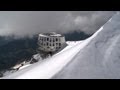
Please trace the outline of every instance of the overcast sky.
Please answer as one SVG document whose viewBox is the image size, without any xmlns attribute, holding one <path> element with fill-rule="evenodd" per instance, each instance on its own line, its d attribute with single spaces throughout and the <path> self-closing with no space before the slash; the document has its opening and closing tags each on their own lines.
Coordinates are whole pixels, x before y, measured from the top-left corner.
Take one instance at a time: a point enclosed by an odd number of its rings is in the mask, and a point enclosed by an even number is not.
<svg viewBox="0 0 120 90">
<path fill-rule="evenodd" d="M 100 28 L 100 26 L 104 24 L 115 12 L 111 11 L 0 11 L 0 35 L 9 35 L 14 34 L 18 36 L 33 35 L 37 33 L 47 32 L 54 31 L 64 33 L 76 30 L 83 31 L 86 33 L 90 34 L 95 32 L 96 30 Z"/>
</svg>

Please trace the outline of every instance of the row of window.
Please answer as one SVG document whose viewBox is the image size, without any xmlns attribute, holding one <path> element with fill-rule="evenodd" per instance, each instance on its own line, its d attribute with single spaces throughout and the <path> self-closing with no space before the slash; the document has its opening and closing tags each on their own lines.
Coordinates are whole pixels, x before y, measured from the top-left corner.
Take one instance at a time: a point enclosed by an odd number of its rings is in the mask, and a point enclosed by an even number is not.
<svg viewBox="0 0 120 90">
<path fill-rule="evenodd" d="M 46 37 L 40 37 L 40 40 L 43 41 L 48 41 L 52 42 L 53 40 L 53 42 L 58 41 L 58 38 L 53 38 L 53 39 Z M 59 40 L 60 40 L 60 39 L 59 38 Z"/>
<path fill-rule="evenodd" d="M 41 45 L 42 45 L 46 46 L 44 45 L 49 46 L 55 46 L 54 42 L 53 44 L 50 43 L 49 45 L 48 41 L 46 44 L 41 43 Z M 56 43 L 56 46 L 59 46 L 57 45 L 61 46 L 61 43 Z"/>
</svg>

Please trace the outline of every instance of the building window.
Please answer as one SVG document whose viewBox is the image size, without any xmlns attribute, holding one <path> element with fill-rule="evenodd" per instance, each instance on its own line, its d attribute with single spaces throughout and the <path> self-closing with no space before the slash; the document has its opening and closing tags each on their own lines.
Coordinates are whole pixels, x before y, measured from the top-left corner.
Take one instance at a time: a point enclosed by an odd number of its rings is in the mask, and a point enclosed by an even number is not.
<svg viewBox="0 0 120 90">
<path fill-rule="evenodd" d="M 56 43 L 56 47 L 58 44 L 59 43 Z"/>
<path fill-rule="evenodd" d="M 53 42 L 53 46 L 56 46 L 54 44 Z"/>
<path fill-rule="evenodd" d="M 56 41 L 58 41 L 58 38 L 56 38 Z"/>
<path fill-rule="evenodd" d="M 59 43 L 59 46 L 61 46 L 61 43 Z"/>
<path fill-rule="evenodd" d="M 49 41 L 49 38 L 47 38 L 47 41 Z"/>
</svg>

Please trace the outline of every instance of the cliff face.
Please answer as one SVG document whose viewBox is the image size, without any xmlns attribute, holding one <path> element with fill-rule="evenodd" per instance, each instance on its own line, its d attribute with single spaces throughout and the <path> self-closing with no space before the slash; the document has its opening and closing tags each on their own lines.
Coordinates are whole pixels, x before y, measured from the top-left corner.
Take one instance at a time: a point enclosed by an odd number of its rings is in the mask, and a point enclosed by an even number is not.
<svg viewBox="0 0 120 90">
<path fill-rule="evenodd" d="M 57 78 L 61 79 L 72 78 L 76 79 L 85 78 L 85 79 L 88 78 L 96 79 L 97 78 L 120 78 L 120 13 L 118 13 L 112 17 L 101 29 L 102 29 L 95 38 L 92 39 L 90 43 L 81 50 L 71 62 L 52 78 Z"/>
</svg>

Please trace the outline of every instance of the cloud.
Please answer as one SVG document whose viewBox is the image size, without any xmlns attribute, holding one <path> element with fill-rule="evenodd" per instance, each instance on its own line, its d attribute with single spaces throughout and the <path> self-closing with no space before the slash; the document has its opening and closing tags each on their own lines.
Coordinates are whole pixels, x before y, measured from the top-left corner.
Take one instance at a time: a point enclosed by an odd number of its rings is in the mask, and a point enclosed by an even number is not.
<svg viewBox="0 0 120 90">
<path fill-rule="evenodd" d="M 74 16 L 74 13 L 69 13 L 64 20 L 64 23 L 63 21 L 61 27 L 64 27 L 62 28 L 67 30 L 65 31 L 70 30 L 74 30 L 76 29 L 84 32 L 88 34 L 92 34 L 93 33 L 97 30 L 106 22 L 107 22 L 108 19 L 116 13 L 111 11 L 112 12 L 105 11 L 107 12 L 103 11 L 95 11 L 87 12 L 83 11 L 85 12 L 77 12 L 77 16 L 76 13 Z"/>
<path fill-rule="evenodd" d="M 54 31 L 58 32 L 65 33 L 75 30 L 83 31 L 88 34 L 93 33 L 102 25 L 116 12 L 112 11 L 5 11 L 1 11 L 0 14 L 0 35 L 10 35 L 15 34 L 17 36 L 22 36 L 29 35 L 31 36 L 37 33 L 40 33 Z"/>
</svg>

